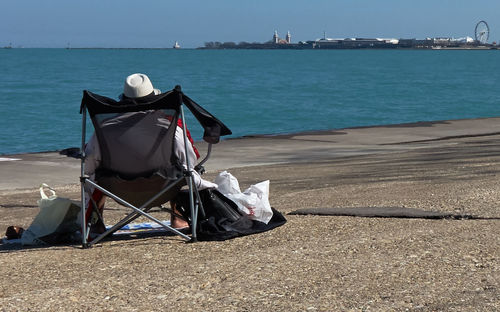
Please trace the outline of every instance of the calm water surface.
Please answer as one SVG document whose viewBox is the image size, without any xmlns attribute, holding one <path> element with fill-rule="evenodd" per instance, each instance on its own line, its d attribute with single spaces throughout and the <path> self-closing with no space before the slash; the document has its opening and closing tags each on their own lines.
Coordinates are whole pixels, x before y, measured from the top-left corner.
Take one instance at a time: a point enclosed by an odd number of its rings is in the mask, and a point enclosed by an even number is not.
<svg viewBox="0 0 500 312">
<path fill-rule="evenodd" d="M 185 93 L 228 125 L 236 137 L 258 134 L 272 134 L 421 121 L 500 116 L 500 51 L 358 50 L 187 50 L 53 49 L 0 49 L 0 109 L 1 119 L 0 154 L 56 150 L 79 145 L 81 129 L 80 100 L 84 89 L 115 98 L 121 93 L 124 78 L 131 73 L 140 72 L 148 74 L 156 88 L 168 90 L 180 83 Z M 201 138 L 201 130 L 196 127 L 192 117 L 188 121 L 196 140 Z"/>
</svg>

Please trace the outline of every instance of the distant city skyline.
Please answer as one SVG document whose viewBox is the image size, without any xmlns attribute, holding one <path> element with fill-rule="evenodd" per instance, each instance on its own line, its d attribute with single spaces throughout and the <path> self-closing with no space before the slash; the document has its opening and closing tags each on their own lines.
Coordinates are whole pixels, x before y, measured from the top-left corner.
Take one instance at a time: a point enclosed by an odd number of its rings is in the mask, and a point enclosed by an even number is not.
<svg viewBox="0 0 500 312">
<path fill-rule="evenodd" d="M 323 33 L 332 38 L 365 37 L 402 38 L 450 37 L 457 38 L 469 36 L 474 37 L 474 25 L 481 20 L 487 21 L 490 27 L 490 42 L 500 41 L 500 22 L 497 17 L 500 10 L 500 1 L 488 0 L 467 1 L 463 0 L 445 0 L 437 1 L 357 0 L 345 1 L 323 0 L 303 1 L 299 0 L 247 1 L 214 0 L 210 1 L 196 0 L 149 1 L 113 0 L 104 1 L 96 0 L 78 1 L 56 0 L 39 1 L 35 0 L 2 1 L 0 13 L 0 46 L 27 47 L 92 47 L 115 48 L 125 47 L 136 48 L 170 48 L 177 41 L 184 48 L 194 48 L 203 46 L 205 42 L 213 41 L 228 42 L 263 42 L 271 40 L 275 30 L 282 39 L 290 30 L 292 42 L 314 40 L 323 37 Z"/>
</svg>

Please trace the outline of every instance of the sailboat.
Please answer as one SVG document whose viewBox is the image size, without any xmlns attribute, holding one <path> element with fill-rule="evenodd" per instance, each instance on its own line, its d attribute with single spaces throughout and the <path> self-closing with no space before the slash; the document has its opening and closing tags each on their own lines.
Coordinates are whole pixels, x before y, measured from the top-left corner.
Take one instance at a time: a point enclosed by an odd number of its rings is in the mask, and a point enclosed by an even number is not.
<svg viewBox="0 0 500 312">
<path fill-rule="evenodd" d="M 176 41 L 173 47 L 175 49 L 180 49 L 181 48 L 178 42 Z"/>
</svg>

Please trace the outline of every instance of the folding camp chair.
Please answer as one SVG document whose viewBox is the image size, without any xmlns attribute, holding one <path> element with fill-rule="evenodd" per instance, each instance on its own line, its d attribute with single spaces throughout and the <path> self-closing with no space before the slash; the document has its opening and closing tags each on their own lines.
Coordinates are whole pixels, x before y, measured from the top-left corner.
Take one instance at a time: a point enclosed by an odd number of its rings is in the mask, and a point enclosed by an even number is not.
<svg viewBox="0 0 500 312">
<path fill-rule="evenodd" d="M 183 104 L 189 109 L 204 129 L 203 140 L 209 143 L 207 155 L 195 168 L 201 171 L 203 163 L 210 157 L 212 144 L 219 142 L 220 137 L 232 133 L 225 125 L 183 93 L 180 86 L 176 86 L 173 90 L 159 95 L 151 95 L 136 99 L 125 98 L 118 101 L 84 90 L 80 110 L 82 117 L 81 166 L 81 186 L 82 216 L 87 216 L 86 189 L 93 188 L 97 189 L 120 204 L 131 209 L 131 213 L 103 233 L 90 240 L 89 236 L 90 224 L 86 217 L 82 217 L 82 244 L 84 248 L 93 245 L 138 217 L 143 216 L 157 223 L 162 227 L 182 237 L 188 241 L 197 241 L 196 233 L 198 210 L 202 208 L 197 188 L 193 181 L 192 172 L 186 169 L 176 155 L 175 133 L 180 117 L 184 139 L 184 147 L 187 151 L 188 142 Z M 150 208 L 172 200 L 183 186 L 187 186 L 190 200 L 190 220 L 191 236 L 182 233 L 148 213 Z M 101 153 L 101 161 L 94 180 L 85 175 L 85 156 L 87 110 L 92 122 Z M 187 168 L 193 168 L 186 156 Z"/>
</svg>

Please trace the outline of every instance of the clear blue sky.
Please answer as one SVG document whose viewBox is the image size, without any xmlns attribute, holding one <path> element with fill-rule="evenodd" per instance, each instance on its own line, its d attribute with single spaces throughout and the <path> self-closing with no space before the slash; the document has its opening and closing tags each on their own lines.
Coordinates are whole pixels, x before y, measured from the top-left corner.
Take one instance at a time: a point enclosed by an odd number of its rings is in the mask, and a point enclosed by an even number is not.
<svg viewBox="0 0 500 312">
<path fill-rule="evenodd" d="M 176 40 L 184 47 L 202 47 L 205 41 L 263 42 L 271 39 L 275 29 L 282 38 L 290 30 L 293 42 L 322 38 L 324 30 L 331 38 L 359 37 L 415 38 L 436 37 L 474 37 L 474 25 L 481 20 L 486 20 L 490 27 L 490 42 L 500 40 L 500 0 L 305 0 L 148 0 L 1 0 L 0 5 L 0 47 L 12 43 L 12 47 L 65 47 L 69 44 L 73 47 L 171 47 Z"/>
</svg>

